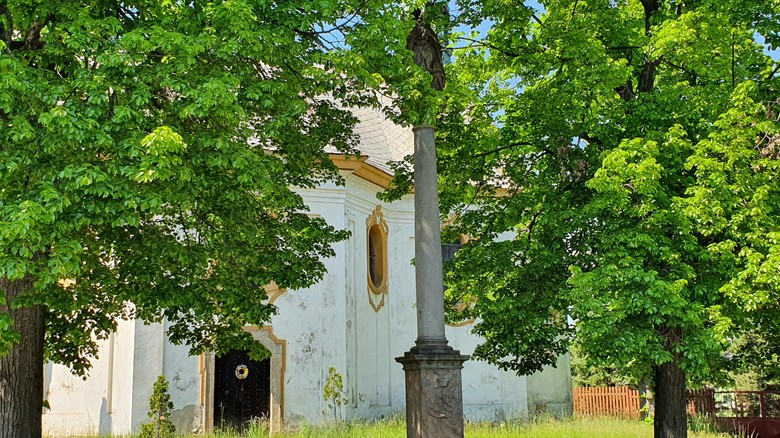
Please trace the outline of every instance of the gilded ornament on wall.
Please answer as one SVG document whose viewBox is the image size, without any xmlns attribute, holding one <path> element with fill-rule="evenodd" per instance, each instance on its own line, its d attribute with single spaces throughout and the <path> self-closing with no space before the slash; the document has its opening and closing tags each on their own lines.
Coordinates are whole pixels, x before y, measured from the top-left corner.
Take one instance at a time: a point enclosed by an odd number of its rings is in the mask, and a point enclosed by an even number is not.
<svg viewBox="0 0 780 438">
<path fill-rule="evenodd" d="M 376 313 L 384 306 L 388 288 L 387 238 L 389 229 L 388 225 L 383 216 L 381 206 L 377 206 L 369 217 L 366 222 L 367 230 L 366 236 L 367 252 L 367 277 L 369 302 Z"/>
</svg>

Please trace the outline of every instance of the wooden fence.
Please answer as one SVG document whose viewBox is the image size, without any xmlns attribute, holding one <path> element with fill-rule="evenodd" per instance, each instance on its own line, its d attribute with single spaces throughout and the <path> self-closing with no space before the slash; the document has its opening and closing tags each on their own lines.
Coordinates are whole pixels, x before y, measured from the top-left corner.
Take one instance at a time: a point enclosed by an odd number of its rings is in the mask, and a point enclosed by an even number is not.
<svg viewBox="0 0 780 438">
<path fill-rule="evenodd" d="M 704 388 L 700 389 L 687 389 L 687 411 L 689 416 L 698 415 L 704 415 L 712 418 L 716 418 L 715 393 L 714 389 L 708 388 Z"/>
<path fill-rule="evenodd" d="M 640 397 L 638 391 L 630 388 L 621 386 L 622 387 L 577 387 L 573 388 L 574 415 L 579 416 L 610 416 L 623 418 L 640 419 Z"/>
<path fill-rule="evenodd" d="M 706 388 L 705 389 L 687 389 L 687 410 L 689 415 L 703 415 L 710 419 L 719 429 L 741 436 L 752 436 L 758 438 L 780 438 L 780 391 L 717 391 Z M 575 416 L 608 416 L 635 419 L 639 419 L 641 399 L 638 391 L 625 387 L 574 387 L 573 391 Z"/>
</svg>

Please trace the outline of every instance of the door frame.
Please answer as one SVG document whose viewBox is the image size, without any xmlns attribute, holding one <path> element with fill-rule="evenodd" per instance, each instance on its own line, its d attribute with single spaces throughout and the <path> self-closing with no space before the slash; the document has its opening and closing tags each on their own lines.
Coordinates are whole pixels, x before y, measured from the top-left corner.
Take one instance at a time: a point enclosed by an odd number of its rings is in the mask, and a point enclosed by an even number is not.
<svg viewBox="0 0 780 438">
<path fill-rule="evenodd" d="M 273 332 L 273 326 L 260 327 L 256 326 L 248 326 L 243 329 L 252 335 L 254 339 L 260 343 L 271 352 L 270 363 L 269 425 L 269 430 L 271 434 L 281 431 L 282 427 L 284 408 L 284 377 L 286 366 L 286 340 L 277 338 Z M 214 391 L 215 355 L 212 351 L 201 355 L 201 405 L 205 409 L 201 429 L 207 433 L 213 432 L 214 416 Z"/>
</svg>

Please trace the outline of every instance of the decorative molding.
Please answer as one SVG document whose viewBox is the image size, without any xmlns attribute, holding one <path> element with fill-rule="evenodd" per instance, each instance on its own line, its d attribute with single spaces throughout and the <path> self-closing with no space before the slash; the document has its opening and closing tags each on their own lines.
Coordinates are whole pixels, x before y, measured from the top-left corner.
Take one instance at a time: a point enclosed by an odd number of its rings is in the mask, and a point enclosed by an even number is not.
<svg viewBox="0 0 780 438">
<path fill-rule="evenodd" d="M 330 158 L 335 165 L 341 170 L 353 171 L 361 167 L 366 161 L 368 157 L 364 155 L 359 157 L 353 155 L 335 154 L 331 154 Z"/>
<path fill-rule="evenodd" d="M 369 302 L 376 313 L 385 305 L 385 297 L 388 292 L 388 241 L 389 227 L 385 219 L 380 205 L 377 205 L 373 212 L 366 221 L 366 266 L 368 290 Z"/>
<path fill-rule="evenodd" d="M 280 289 L 276 283 L 273 280 L 270 284 L 262 286 L 268 297 L 268 304 L 274 304 L 277 298 L 286 293 L 288 289 Z"/>
<path fill-rule="evenodd" d="M 454 327 L 461 327 L 469 325 L 475 322 L 476 318 L 470 318 L 459 322 L 453 323 L 448 323 L 447 326 Z M 455 306 L 455 310 L 459 312 L 464 310 L 468 307 L 472 305 L 475 301 L 468 300 L 470 301 L 459 301 Z"/>
<path fill-rule="evenodd" d="M 366 164 L 353 172 L 354 175 L 367 181 L 377 185 L 384 189 L 390 188 L 393 176 L 371 165 Z"/>
</svg>

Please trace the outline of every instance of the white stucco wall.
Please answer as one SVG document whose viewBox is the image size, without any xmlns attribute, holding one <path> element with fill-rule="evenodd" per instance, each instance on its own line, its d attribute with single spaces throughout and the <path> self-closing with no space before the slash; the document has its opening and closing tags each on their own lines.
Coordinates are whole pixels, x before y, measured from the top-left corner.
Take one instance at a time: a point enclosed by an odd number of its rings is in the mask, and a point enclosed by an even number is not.
<svg viewBox="0 0 780 438">
<path fill-rule="evenodd" d="M 169 393 L 174 404 L 174 409 L 171 414 L 171 419 L 179 433 L 200 432 L 203 413 L 203 407 L 201 403 L 201 358 L 189 356 L 189 347 L 176 345 L 169 342 L 163 342 L 162 375 L 166 375 L 169 385 Z M 144 412 L 148 412 L 148 397 L 143 408 Z M 158 376 L 149 376 L 156 380 Z M 147 381 L 147 385 L 151 386 Z"/>
<path fill-rule="evenodd" d="M 529 413 L 548 413 L 558 416 L 570 416 L 573 412 L 573 404 L 570 356 L 568 353 L 559 357 L 555 367 L 547 366 L 541 371 L 528 376 L 528 399 Z"/>
<path fill-rule="evenodd" d="M 399 364 L 395 363 L 394 358 L 402 355 L 414 343 L 414 270 L 410 263 L 413 256 L 413 207 L 410 196 L 388 205 L 376 199 L 376 187 L 362 180 L 348 178 L 349 196 L 347 200 L 346 212 L 352 237 L 348 243 L 352 261 L 345 268 L 349 286 L 347 292 L 351 297 L 348 320 L 354 341 L 352 354 L 353 360 L 348 375 L 348 386 L 350 390 L 350 416 L 358 418 L 374 418 L 395 413 L 401 411 L 405 400 L 403 373 Z M 377 206 L 382 206 L 381 210 L 388 227 L 387 282 L 388 288 L 383 307 L 376 312 L 369 302 L 369 294 L 367 268 L 367 230 L 366 221 L 372 214 Z"/>
<path fill-rule="evenodd" d="M 321 419 L 324 406 L 321 393 L 330 366 L 342 371 L 346 366 L 346 342 L 344 326 L 345 290 L 344 274 L 345 242 L 334 245 L 337 256 L 323 260 L 328 272 L 323 280 L 308 289 L 289 291 L 274 301 L 280 312 L 270 321 L 274 334 L 287 342 L 286 370 L 284 377 L 284 391 L 285 421 L 296 422 L 305 419 L 313 423 Z M 329 185 L 315 191 L 300 191 L 312 213 L 318 215 L 338 229 L 344 229 L 344 210 L 345 188 Z"/>
<path fill-rule="evenodd" d="M 44 396 L 52 409 L 45 409 L 43 419 L 45 428 L 57 434 L 74 434 L 79 433 L 83 430 L 97 430 L 105 429 L 106 409 L 106 400 L 107 360 L 101 360 L 94 363 L 89 379 L 84 381 L 79 377 L 72 375 L 66 367 L 60 365 L 46 364 L 44 368 Z M 101 348 L 106 351 L 107 341 L 101 342 Z"/>
<path fill-rule="evenodd" d="M 130 432 L 133 408 L 132 404 L 135 338 L 136 321 L 119 321 L 117 332 L 107 339 L 99 342 L 100 350 L 99 357 L 93 361 L 88 379 L 84 380 L 72 374 L 66 367 L 49 363 L 44 366 L 44 398 L 48 401 L 50 409 L 44 409 L 43 422 L 44 430 L 51 435 L 116 434 L 125 434 Z"/>
<path fill-rule="evenodd" d="M 347 418 L 375 418 L 405 412 L 404 370 L 394 360 L 415 344 L 416 324 L 414 268 L 411 264 L 414 254 L 414 222 L 413 199 L 410 195 L 390 205 L 376 200 L 377 186 L 344 171 L 347 185 L 343 187 L 330 184 L 314 190 L 299 190 L 314 215 L 320 216 L 337 229 L 349 229 L 352 234 L 349 239 L 334 246 L 336 256 L 323 260 L 328 272 L 321 281 L 310 288 L 286 292 L 275 300 L 279 313 L 269 323 L 273 336 L 286 344 L 283 380 L 283 417 L 286 424 L 301 422 L 317 423 L 326 419 L 327 403 L 321 398 L 329 367 L 334 367 L 342 374 L 349 402 L 343 413 Z M 146 325 L 139 321 L 120 322 L 118 331 L 111 339 L 101 342 L 101 356 L 95 363 L 87 381 L 72 377 L 64 367 L 46 365 L 48 397 L 52 409 L 44 415 L 45 431 L 54 435 L 136 432 L 146 417 L 154 380 L 162 373 L 169 379 L 171 397 L 175 406 L 172 418 L 181 432 L 200 431 L 206 411 L 205 362 L 199 357 L 189 357 L 187 347 L 170 345 L 166 340 L 163 324 Z M 468 420 L 500 421 L 507 418 L 525 416 L 543 404 L 549 410 L 563 409 L 571 400 L 568 358 L 562 358 L 559 368 L 526 378 L 502 371 L 484 362 L 467 361 L 463 369 L 464 413 Z M 388 224 L 388 290 L 383 307 L 376 312 L 370 305 L 367 280 L 366 221 L 379 205 Z M 470 333 L 470 326 L 446 328 L 450 346 L 470 355 L 480 340 Z"/>
</svg>

